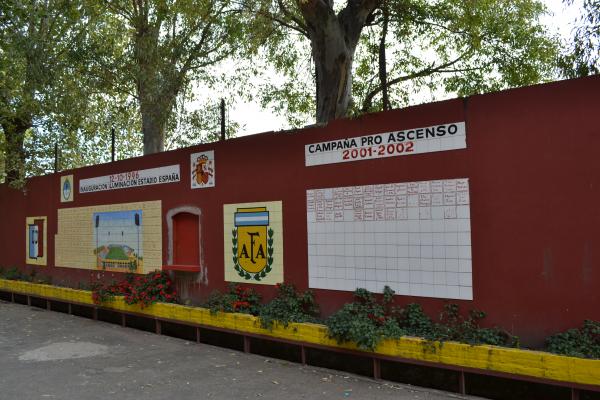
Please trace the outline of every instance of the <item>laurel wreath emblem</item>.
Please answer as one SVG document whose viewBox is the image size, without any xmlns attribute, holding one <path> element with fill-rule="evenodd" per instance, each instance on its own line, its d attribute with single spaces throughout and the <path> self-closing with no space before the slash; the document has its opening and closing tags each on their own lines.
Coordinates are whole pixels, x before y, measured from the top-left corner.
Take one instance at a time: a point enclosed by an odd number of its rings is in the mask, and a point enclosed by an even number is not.
<svg viewBox="0 0 600 400">
<path fill-rule="evenodd" d="M 267 249 L 267 263 L 264 269 L 259 272 L 251 274 L 242 268 L 239 263 L 237 254 L 238 246 L 237 230 L 235 229 L 232 230 L 232 248 L 234 268 L 240 277 L 242 277 L 247 280 L 253 279 L 257 281 L 260 281 L 268 275 L 272 270 L 274 248 L 273 247 L 273 237 L 274 233 L 273 229 L 269 228 L 267 234 L 268 232 Z"/>
</svg>

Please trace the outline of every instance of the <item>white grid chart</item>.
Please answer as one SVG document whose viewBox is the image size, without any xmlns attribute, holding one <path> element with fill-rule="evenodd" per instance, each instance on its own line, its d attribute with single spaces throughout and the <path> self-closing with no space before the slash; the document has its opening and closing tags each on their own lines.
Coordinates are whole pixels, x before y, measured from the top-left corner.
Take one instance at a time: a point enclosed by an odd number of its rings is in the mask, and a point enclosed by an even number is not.
<svg viewBox="0 0 600 400">
<path fill-rule="evenodd" d="M 396 294 L 429 297 L 472 300 L 472 278 L 469 191 L 468 179 L 455 179 L 307 190 L 307 211 L 309 278 L 309 286 L 313 288 L 352 291 L 359 287 L 381 293 L 385 285 L 390 286 Z"/>
</svg>

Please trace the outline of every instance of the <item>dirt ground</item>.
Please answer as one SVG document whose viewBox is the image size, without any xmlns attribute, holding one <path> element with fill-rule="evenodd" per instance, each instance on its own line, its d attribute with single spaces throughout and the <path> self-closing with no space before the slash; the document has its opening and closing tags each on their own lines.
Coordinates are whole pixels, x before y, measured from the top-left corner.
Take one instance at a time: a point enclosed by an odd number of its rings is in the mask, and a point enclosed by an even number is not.
<svg viewBox="0 0 600 400">
<path fill-rule="evenodd" d="M 121 400 L 136 399 L 257 399 L 403 399 L 438 400 L 466 398 L 452 394 L 378 381 L 341 372 L 318 368 L 183 340 L 37 308 L 0 301 L 0 399 L 98 399 L 117 398 Z"/>
</svg>

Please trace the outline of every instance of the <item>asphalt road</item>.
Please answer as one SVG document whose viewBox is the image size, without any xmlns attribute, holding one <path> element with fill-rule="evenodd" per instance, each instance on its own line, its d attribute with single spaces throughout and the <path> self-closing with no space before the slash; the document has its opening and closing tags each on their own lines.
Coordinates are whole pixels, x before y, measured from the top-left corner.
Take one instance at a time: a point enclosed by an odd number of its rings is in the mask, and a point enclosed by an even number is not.
<svg viewBox="0 0 600 400">
<path fill-rule="evenodd" d="M 279 399 L 403 399 L 440 400 L 465 398 L 453 394 L 372 380 L 342 372 L 312 367 L 187 341 L 69 315 L 0 301 L 0 399 L 13 400 L 44 399 L 145 399 Z"/>
</svg>

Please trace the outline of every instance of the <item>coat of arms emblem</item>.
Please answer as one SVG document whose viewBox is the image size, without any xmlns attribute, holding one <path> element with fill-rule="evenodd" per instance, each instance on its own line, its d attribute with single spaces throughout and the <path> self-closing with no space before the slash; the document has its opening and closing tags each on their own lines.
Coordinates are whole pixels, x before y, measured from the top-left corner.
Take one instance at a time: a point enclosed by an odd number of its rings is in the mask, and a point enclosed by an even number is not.
<svg viewBox="0 0 600 400">
<path fill-rule="evenodd" d="M 61 176 L 60 181 L 60 202 L 69 202 L 73 201 L 74 190 L 73 189 L 73 175 L 64 175 L 66 176 Z"/>
<path fill-rule="evenodd" d="M 66 202 L 67 201 L 71 198 L 71 190 L 72 190 L 70 181 L 68 178 L 64 180 L 64 181 L 62 189 L 63 189 L 63 198 Z"/>
<path fill-rule="evenodd" d="M 209 151 L 191 154 L 191 189 L 214 187 L 215 185 L 215 168 L 214 151 Z"/>
<path fill-rule="evenodd" d="M 272 269 L 273 259 L 273 241 L 274 231 L 269 226 L 269 213 L 266 207 L 255 207 L 251 208 L 237 208 L 234 217 L 234 224 L 235 228 L 232 232 L 232 250 L 234 267 L 239 276 L 247 280 L 253 279 L 259 281 L 267 276 Z"/>
</svg>

